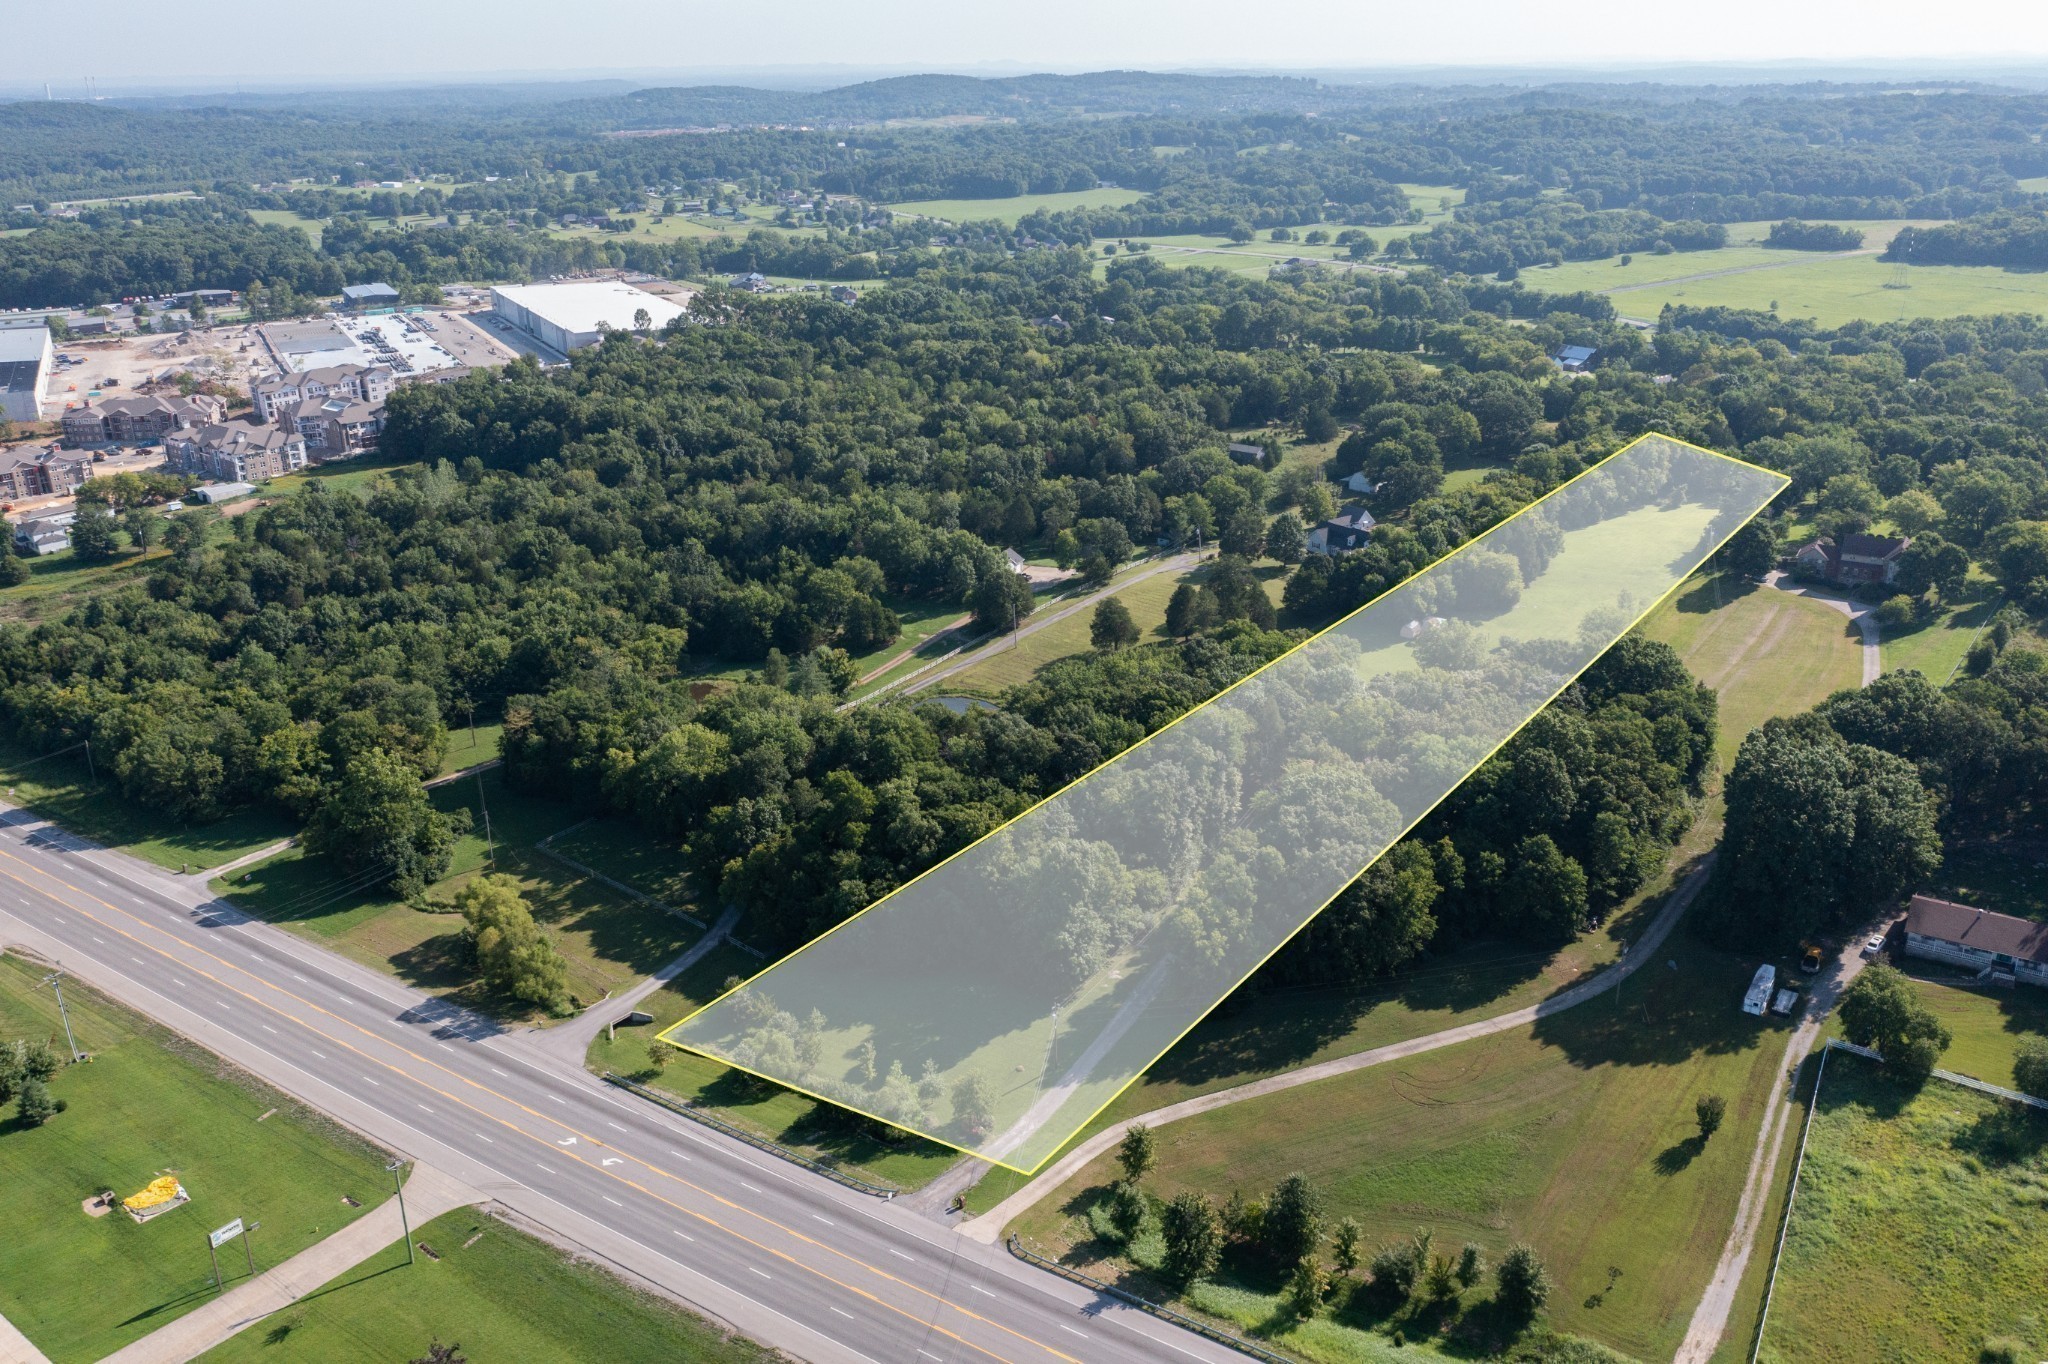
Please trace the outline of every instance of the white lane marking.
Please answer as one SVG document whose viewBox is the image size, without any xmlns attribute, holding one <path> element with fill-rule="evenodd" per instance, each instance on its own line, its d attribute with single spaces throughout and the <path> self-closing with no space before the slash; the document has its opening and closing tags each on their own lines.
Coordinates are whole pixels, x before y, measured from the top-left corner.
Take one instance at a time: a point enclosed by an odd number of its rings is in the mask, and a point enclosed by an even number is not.
<svg viewBox="0 0 2048 1364">
<path fill-rule="evenodd" d="M 365 1083 L 372 1085 L 374 1087 L 381 1087 L 380 1083 L 366 1076 L 361 1077 Z"/>
<path fill-rule="evenodd" d="M 687 1162 L 693 1161 L 693 1158 L 669 1147 L 669 1154 Z"/>
<path fill-rule="evenodd" d="M 772 1276 L 752 1266 L 748 1266 L 750 1271 L 765 1279 L 772 1279 Z"/>
<path fill-rule="evenodd" d="M 854 1319 L 853 1314 L 846 1312 L 842 1309 L 828 1304 L 834 1312 L 849 1319 Z"/>
<path fill-rule="evenodd" d="M 557 1172 L 551 1168 L 537 1162 L 535 1163 L 542 1171 L 551 1175 L 557 1174 Z"/>
<path fill-rule="evenodd" d="M 915 1263 L 915 1258 L 900 1251 L 890 1248 L 890 1253 L 908 1261 Z"/>
<path fill-rule="evenodd" d="M 994 1297 L 998 1295 L 987 1289 L 978 1285 L 974 1285 L 970 1284 L 969 1287 L 975 1291 L 984 1295 Z"/>
<path fill-rule="evenodd" d="M 294 979 L 302 983 L 310 984 L 311 982 L 306 978 L 294 972 L 295 973 L 291 973 Z"/>
<path fill-rule="evenodd" d="M 267 1024 L 260 1024 L 261 1027 L 267 1032 L 277 1035 L 277 1030 L 271 1027 Z"/>
<path fill-rule="evenodd" d="M 744 1180 L 741 1180 L 742 1185 L 748 1189 L 755 1192 L 764 1192 L 760 1188 Z"/>
<path fill-rule="evenodd" d="M 608 1122 L 608 1125 L 615 1129 L 623 1132 L 630 1130 L 622 1125 L 615 1122 Z"/>
<path fill-rule="evenodd" d="M 605 1201 L 622 1208 L 625 1206 L 622 1202 L 613 1198 L 608 1195 L 601 1195 Z"/>
<path fill-rule="evenodd" d="M 328 1059 L 325 1054 L 321 1053 L 314 1049 L 308 1048 L 309 1052 L 315 1057 L 323 1060 Z"/>
<path fill-rule="evenodd" d="M 559 1103 L 567 1103 L 561 1096 L 550 1093 L 546 1096 L 553 1101 Z"/>
<path fill-rule="evenodd" d="M 95 935 L 91 935 L 96 943 L 100 943 L 104 946 L 104 940 Z"/>
<path fill-rule="evenodd" d="M 684 1239 L 693 1243 L 696 1239 L 681 1231 L 677 1230 L 674 1234 Z"/>
<path fill-rule="evenodd" d="M 223 1011 L 232 1011 L 230 1006 L 225 1001 L 216 1001 L 217 1007 Z"/>
<path fill-rule="evenodd" d="M 488 1144 L 495 1144 L 493 1139 L 477 1131 L 473 1135 Z"/>
<path fill-rule="evenodd" d="M 507 1073 L 494 1067 L 486 1067 L 492 1070 L 492 1073 L 501 1077 L 502 1078 L 508 1078 Z"/>
<path fill-rule="evenodd" d="M 815 1218 L 814 1219 L 829 1226 L 837 1225 L 829 1219 L 815 1213 L 811 1215 Z"/>
<path fill-rule="evenodd" d="M 943 1361 L 942 1357 L 920 1348 L 917 1353 L 931 1359 Z"/>
<path fill-rule="evenodd" d="M 1064 1324 L 1060 1324 L 1061 1329 L 1085 1339 L 1089 1338 L 1087 1333 L 1078 1330 Z"/>
<path fill-rule="evenodd" d="M 433 1110 L 422 1103 L 415 1105 L 425 1112 L 432 1115 L 435 1111 Z"/>
<path fill-rule="evenodd" d="M 131 956 L 131 960 L 140 965 L 145 965 L 143 959 L 137 956 Z"/>
</svg>

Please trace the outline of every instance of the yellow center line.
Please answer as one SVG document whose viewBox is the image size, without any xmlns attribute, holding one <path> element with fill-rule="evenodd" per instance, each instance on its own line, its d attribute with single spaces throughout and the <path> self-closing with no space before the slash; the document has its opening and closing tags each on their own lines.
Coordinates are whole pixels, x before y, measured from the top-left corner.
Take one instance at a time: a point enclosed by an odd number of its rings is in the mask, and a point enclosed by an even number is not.
<svg viewBox="0 0 2048 1364">
<path fill-rule="evenodd" d="M 521 1102 L 294 993 L 225 958 L 177 936 L 27 860 L 0 849 L 0 856 L 146 929 L 163 934 L 184 949 L 248 977 L 268 989 L 500 1101 L 537 1120 L 552 1124 L 595 1147 L 618 1152 L 622 1157 L 742 1215 L 753 1218 L 810 1247 L 833 1256 L 1071 1364 L 1084 1363 L 1053 1346 L 985 1316 L 726 1197 Z M 552 1152 L 701 1221 L 793 1265 L 1006 1364 L 1014 1362 L 951 1331 L 748 1236 L 706 1214 L 677 1203 L 643 1185 L 533 1133 L 354 1045 L 318 1029 L 310 1022 L 204 970 L 181 961 L 167 951 L 84 909 L 69 905 L 74 912 L 141 947 L 349 1051 L 361 1058 Z M 2 868 L 0 874 L 32 891 L 50 892 Z"/>
</svg>

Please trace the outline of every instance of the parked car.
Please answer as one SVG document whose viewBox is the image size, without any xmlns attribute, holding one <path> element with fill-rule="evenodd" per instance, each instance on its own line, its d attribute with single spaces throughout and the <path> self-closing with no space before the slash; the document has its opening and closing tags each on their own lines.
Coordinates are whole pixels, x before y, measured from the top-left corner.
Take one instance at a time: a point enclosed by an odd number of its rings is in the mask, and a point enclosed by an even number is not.
<svg viewBox="0 0 2048 1364">
<path fill-rule="evenodd" d="M 1884 950 L 1888 936 L 1885 932 L 1879 932 L 1871 935 L 1862 946 L 1861 955 L 1864 959 L 1870 959 L 1879 955 Z"/>
<path fill-rule="evenodd" d="M 1809 974 L 1815 974 L 1820 970 L 1823 960 L 1823 953 L 1820 946 L 1812 944 L 1806 944 L 1803 949 L 1800 965 L 1800 971 Z"/>
</svg>

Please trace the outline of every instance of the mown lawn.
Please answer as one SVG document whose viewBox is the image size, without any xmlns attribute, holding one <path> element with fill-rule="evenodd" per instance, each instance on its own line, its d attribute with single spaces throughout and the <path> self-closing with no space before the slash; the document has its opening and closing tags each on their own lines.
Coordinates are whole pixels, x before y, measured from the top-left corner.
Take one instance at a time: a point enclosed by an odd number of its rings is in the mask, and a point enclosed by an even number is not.
<svg viewBox="0 0 2048 1364">
<path fill-rule="evenodd" d="M 1859 686 L 1862 674 L 1860 635 L 1848 617 L 1811 599 L 1710 573 L 1694 576 L 1638 627 L 1640 633 L 1676 648 L 1692 673 L 1720 695 L 1718 753 L 1725 768 L 1745 735 L 1768 718 L 1804 711 L 1836 690 Z"/>
<path fill-rule="evenodd" d="M 1620 993 L 1506 1033 L 1213 1111 L 1158 1129 L 1159 1167 L 1149 1186 L 1162 1198 L 1191 1187 L 1223 1201 L 1234 1189 L 1259 1197 L 1289 1172 L 1302 1171 L 1329 1193 L 1331 1218 L 1356 1217 L 1372 1246 L 1431 1227 L 1440 1245 L 1477 1241 L 1494 1260 L 1516 1240 L 1535 1245 L 1555 1282 L 1551 1323 L 1642 1359 L 1669 1358 L 1710 1275 L 1735 1210 L 1753 1139 L 1776 1081 L 1783 1027 L 1749 1018 L 1735 1007 L 1755 963 L 1681 936 L 1659 951 L 1660 961 L 1631 979 Z M 1019 1220 L 1018 1230 L 1040 1244 L 1086 1261 L 1106 1249 L 1085 1214 L 1112 1172 L 1107 1156 Z M 1711 1141 L 1699 1141 L 1692 1107 L 1705 1092 L 1728 1098 L 1728 1122 Z M 1314 1344 L 1282 1333 L 1280 1340 L 1314 1359 Z"/>
<path fill-rule="evenodd" d="M 0 791 L 10 803 L 26 807 L 78 835 L 173 869 L 214 867 L 291 836 L 297 829 L 281 812 L 258 808 L 243 809 L 209 825 L 182 825 L 128 801 L 104 771 L 89 767 L 82 749 L 42 756 L 0 741 Z"/>
<path fill-rule="evenodd" d="M 1760 1356 L 1771 1364 L 1861 1364 L 1874 1359 L 1974 1364 L 1992 1341 L 2010 1341 L 2014 1357 L 2032 1361 L 2048 1352 L 2048 1117 L 1936 1079 L 1914 1092 L 1895 1083 L 1877 1063 L 1838 1051 L 1828 1057 Z"/>
<path fill-rule="evenodd" d="M 1991 621 L 2003 597 L 1987 579 L 1973 583 L 1974 599 L 1943 607 L 1933 619 L 1905 630 L 1881 629 L 1880 647 L 1883 669 L 1888 672 L 1908 669 L 1917 670 L 1938 687 L 1946 683 L 1956 673 L 1981 629 Z"/>
<path fill-rule="evenodd" d="M 942 692 L 994 697 L 1029 680 L 1046 663 L 1090 650 L 1090 628 L 1095 607 L 1089 606 L 1018 640 L 1014 647 L 1006 645 L 992 656 L 940 684 Z M 1167 603 L 1182 581 L 1198 581 L 1207 568 L 1195 568 L 1183 573 L 1160 573 L 1118 590 L 1116 594 L 1130 612 L 1144 642 L 1157 642 L 1162 638 Z M 1045 602 L 1039 609 L 1048 614 L 1067 608 L 1070 602 Z"/>
<path fill-rule="evenodd" d="M 1939 1062 L 1942 1068 L 2008 1088 L 2016 1086 L 2012 1067 L 2020 1044 L 2031 1037 L 2048 1037 L 2048 993 L 2029 989 L 1993 990 L 1978 988 L 1965 977 L 1949 976 L 1933 963 L 1908 962 L 1915 975 L 1911 988 L 1951 1031 L 1954 1040 Z"/>
<path fill-rule="evenodd" d="M 336 1231 L 390 1194 L 380 1152 L 267 1087 L 71 980 L 64 995 L 78 1044 L 94 1059 L 59 1071 L 51 1087 L 70 1107 L 41 1128 L 24 1128 L 11 1113 L 0 1125 L 0 1184 L 6 1234 L 0 1238 L 0 1312 L 58 1364 L 97 1360 L 209 1299 L 215 1291 L 203 1232 L 238 1216 L 263 1225 L 252 1243 L 260 1267 L 271 1266 Z M 0 1040 L 49 1038 L 62 1055 L 63 1034 L 53 995 L 36 984 L 44 971 L 17 955 L 0 956 Z M 139 1225 L 119 1210 L 90 1218 L 80 1204 L 107 1187 L 126 1197 L 165 1172 L 178 1177 L 192 1201 Z M 243 1276 L 238 1247 L 222 1268 Z"/>
<path fill-rule="evenodd" d="M 1056 212 L 1082 208 L 1123 207 L 1145 197 L 1142 191 L 1127 189 L 1091 189 L 1079 191 L 1023 195 L 998 199 L 951 199 L 907 202 L 887 205 L 893 212 L 920 215 L 958 223 L 992 221 L 1013 225 L 1023 217 L 1041 210 Z"/>
<path fill-rule="evenodd" d="M 593 1264 L 579 1261 L 493 1216 L 464 1208 L 415 1228 L 415 1237 L 436 1252 L 407 1266 L 402 1248 L 395 1245 L 323 1286 L 285 1311 L 255 1324 L 200 1358 L 208 1364 L 279 1364 L 317 1360 L 324 1364 L 386 1364 L 423 1356 L 434 1341 L 460 1345 L 462 1354 L 478 1364 L 512 1361 L 684 1360 L 706 1364 L 763 1364 L 781 1357 L 633 1286 Z"/>
<path fill-rule="evenodd" d="M 428 903 L 446 905 L 469 879 L 491 869 L 517 877 L 537 921 L 550 930 L 568 963 L 571 994 L 586 1004 L 634 983 L 683 951 L 700 931 L 683 920 L 595 881 L 536 850 L 537 841 L 579 822 L 577 809 L 510 789 L 497 769 L 433 788 L 432 799 L 442 810 L 470 809 L 474 828 L 456 847 L 449 875 L 428 889 Z M 423 910 L 393 899 L 380 887 L 366 888 L 330 861 L 294 848 L 214 885 L 243 908 L 428 991 L 455 996 L 464 1004 L 497 1013 L 523 1013 L 509 1002 L 483 995 L 461 957 L 462 920 L 458 914 Z M 621 848 L 632 848 L 638 831 L 605 832 L 600 822 L 578 831 L 586 847 L 614 838 Z M 631 885 L 632 877 L 595 858 L 576 858 Z"/>
<path fill-rule="evenodd" d="M 680 978 L 645 998 L 638 1006 L 655 1016 L 653 1025 L 618 1029 L 615 1040 L 599 1034 L 586 1059 L 594 1072 L 612 1071 L 713 1109 L 721 1119 L 867 1181 L 908 1190 L 922 1186 L 960 1158 L 954 1150 L 915 1137 L 896 1141 L 879 1139 L 864 1121 L 839 1108 L 751 1077 L 697 1054 L 664 1045 L 665 1063 L 658 1071 L 649 1058 L 649 1045 L 659 1033 L 723 992 L 729 979 L 752 977 L 764 963 L 730 946 L 721 946 Z"/>
</svg>

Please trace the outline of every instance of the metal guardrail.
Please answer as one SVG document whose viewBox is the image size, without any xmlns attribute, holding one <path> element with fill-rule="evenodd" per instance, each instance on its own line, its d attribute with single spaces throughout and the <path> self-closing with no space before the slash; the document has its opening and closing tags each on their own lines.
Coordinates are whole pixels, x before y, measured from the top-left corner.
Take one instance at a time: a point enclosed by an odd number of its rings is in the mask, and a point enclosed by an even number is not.
<svg viewBox="0 0 2048 1364">
<path fill-rule="evenodd" d="M 1105 1282 L 1036 1252 L 1024 1245 L 1019 1237 L 1013 1234 L 1005 1241 L 1009 1251 L 1019 1259 L 1107 1295 L 1154 1316 L 1220 1344 L 1270 1364 L 1298 1364 L 1293 1358 L 1271 1350 L 1236 1334 L 1224 1331 Z"/>
<path fill-rule="evenodd" d="M 605 1071 L 601 1078 L 608 1083 L 633 1093 L 669 1111 L 711 1128 L 757 1149 L 800 1166 L 858 1192 L 891 1201 L 901 1190 L 873 1184 L 814 1160 L 769 1139 L 747 1131 L 675 1096 L 656 1091 L 610 1071 Z"/>
</svg>

